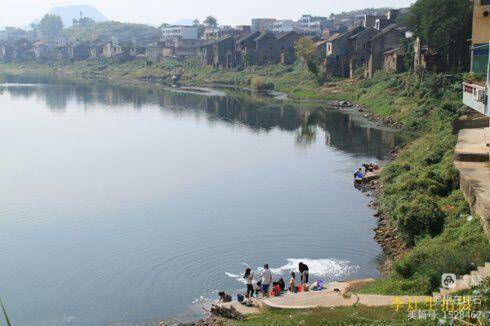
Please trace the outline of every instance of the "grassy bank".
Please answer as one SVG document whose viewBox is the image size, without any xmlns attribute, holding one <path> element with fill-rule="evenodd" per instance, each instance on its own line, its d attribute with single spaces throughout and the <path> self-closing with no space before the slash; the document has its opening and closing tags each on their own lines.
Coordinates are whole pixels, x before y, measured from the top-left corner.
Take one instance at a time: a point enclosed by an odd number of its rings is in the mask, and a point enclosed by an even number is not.
<svg viewBox="0 0 490 326">
<path fill-rule="evenodd" d="M 408 318 L 408 312 L 404 309 L 397 310 L 392 307 L 368 307 L 360 305 L 333 309 L 327 308 L 320 308 L 302 311 L 292 310 L 268 311 L 261 315 L 248 318 L 236 324 L 246 326 L 263 325 L 344 325 L 407 325 L 432 325 L 427 321 L 410 321 Z M 433 325 L 438 325 L 434 320 Z"/>
<path fill-rule="evenodd" d="M 366 106 L 378 115 L 391 117 L 404 124 L 405 128 L 418 133 L 418 138 L 402 150 L 398 158 L 384 169 L 382 177 L 384 187 L 380 200 L 381 212 L 390 217 L 392 223 L 411 249 L 400 261 L 395 262 L 390 277 L 376 281 L 361 291 L 369 293 L 396 294 L 429 294 L 440 286 L 440 277 L 444 273 L 466 274 L 490 259 L 490 246 L 478 218 L 471 219 L 469 207 L 459 189 L 458 174 L 453 165 L 453 155 L 457 137 L 452 134 L 452 121 L 467 110 L 462 104 L 460 90 L 461 76 L 430 75 L 422 79 L 418 76 L 410 74 L 392 75 L 379 73 L 373 80 L 366 80 L 350 86 L 349 92 L 355 101 Z"/>
<path fill-rule="evenodd" d="M 395 325 L 441 325 L 440 320 L 445 318 L 443 308 L 439 305 L 434 306 L 433 308 L 436 315 L 435 319 L 426 316 L 428 319 L 418 318 L 410 318 L 410 312 L 413 312 L 413 307 L 409 310 L 408 306 L 399 307 L 398 311 L 395 306 L 389 307 L 367 307 L 358 304 L 350 307 L 334 308 L 320 308 L 308 310 L 270 310 L 260 315 L 248 317 L 244 321 L 235 322 L 236 325 L 282 325 Z M 490 293 L 488 290 L 490 284 L 488 280 L 481 286 L 473 290 L 459 292 L 455 294 L 461 297 L 468 297 L 478 296 L 481 300 L 481 304 L 476 304 L 472 306 L 472 311 L 476 311 L 486 312 L 490 310 Z M 459 325 L 488 325 L 488 320 L 480 316 L 478 319 L 470 319 L 466 317 L 459 321 Z M 429 310 L 426 303 L 421 303 L 417 308 L 427 312 Z M 451 325 L 456 322 L 448 317 L 442 325 Z M 455 304 L 455 312 L 461 311 L 457 303 Z M 451 313 L 450 308 L 446 308 L 446 312 Z"/>
<path fill-rule="evenodd" d="M 299 63 L 289 66 L 276 65 L 272 66 L 255 67 L 241 71 L 231 71 L 217 70 L 210 67 L 201 67 L 196 60 L 179 61 L 172 60 L 160 63 L 153 63 L 145 61 L 135 61 L 124 63 L 115 63 L 103 61 L 91 61 L 71 63 L 62 63 L 40 64 L 33 63 L 21 64 L 0 64 L 0 73 L 50 75 L 95 78 L 108 78 L 120 81 L 143 81 L 159 83 L 168 86 L 172 84 L 172 76 L 179 74 L 183 85 L 195 86 L 222 85 L 229 85 L 259 89 L 265 88 L 287 93 L 294 99 L 329 99 L 334 98 L 328 94 L 321 93 L 321 83 L 310 73 L 303 69 Z"/>
</svg>

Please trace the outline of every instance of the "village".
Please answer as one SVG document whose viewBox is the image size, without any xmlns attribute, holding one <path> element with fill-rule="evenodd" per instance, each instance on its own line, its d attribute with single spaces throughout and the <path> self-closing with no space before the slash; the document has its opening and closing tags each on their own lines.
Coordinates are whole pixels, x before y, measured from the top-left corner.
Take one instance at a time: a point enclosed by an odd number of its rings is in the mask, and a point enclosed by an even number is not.
<svg viewBox="0 0 490 326">
<path fill-rule="evenodd" d="M 120 63 L 135 60 L 146 60 L 150 62 L 159 62 L 176 59 L 196 58 L 204 66 L 211 66 L 217 69 L 239 70 L 253 66 L 276 65 L 289 65 L 297 61 L 296 44 L 303 37 L 315 44 L 322 72 L 328 78 L 347 78 L 362 77 L 371 78 L 376 71 L 382 70 L 395 73 L 407 70 L 405 57 L 409 54 L 413 56 L 414 70 L 438 71 L 443 69 L 438 53 L 430 50 L 420 38 L 414 38 L 412 33 L 400 23 L 404 10 L 386 9 L 380 14 L 368 14 L 353 16 L 336 16 L 324 17 L 304 15 L 297 20 L 278 20 L 271 18 L 253 18 L 250 25 L 232 26 L 219 26 L 215 19 L 205 25 L 196 23 L 192 26 L 163 24 L 155 33 L 148 35 L 134 35 L 102 37 L 94 36 L 87 40 L 71 40 L 63 34 L 63 30 L 49 34 L 33 30 L 28 32 L 18 28 L 7 27 L 0 38 L 0 62 L 73 62 L 86 60 L 115 62 Z M 71 29 L 80 29 L 89 28 L 96 23 L 80 13 L 80 18 L 74 20 Z"/>
</svg>

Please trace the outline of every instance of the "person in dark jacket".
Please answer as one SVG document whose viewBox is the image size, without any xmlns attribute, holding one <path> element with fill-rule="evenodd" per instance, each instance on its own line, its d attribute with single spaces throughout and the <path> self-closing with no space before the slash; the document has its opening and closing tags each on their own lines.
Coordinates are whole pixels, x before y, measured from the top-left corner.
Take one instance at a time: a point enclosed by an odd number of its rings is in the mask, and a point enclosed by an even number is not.
<svg viewBox="0 0 490 326">
<path fill-rule="evenodd" d="M 222 291 L 218 293 L 219 297 L 220 297 L 219 302 L 224 302 L 222 303 L 231 302 L 232 300 L 232 299 L 231 295 L 225 293 L 225 292 Z"/>
<path fill-rule="evenodd" d="M 299 270 L 301 279 L 301 283 L 303 284 L 307 284 L 309 280 L 309 269 L 307 265 L 302 262 L 300 262 L 299 265 Z"/>
</svg>

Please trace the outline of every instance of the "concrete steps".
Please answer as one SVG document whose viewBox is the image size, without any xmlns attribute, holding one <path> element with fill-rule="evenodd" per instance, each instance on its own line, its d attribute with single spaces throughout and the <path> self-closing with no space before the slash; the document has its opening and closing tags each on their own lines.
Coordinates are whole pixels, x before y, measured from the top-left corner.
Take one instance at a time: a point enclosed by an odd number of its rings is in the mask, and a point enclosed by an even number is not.
<svg viewBox="0 0 490 326">
<path fill-rule="evenodd" d="M 478 267 L 476 271 L 471 271 L 470 274 L 465 275 L 457 279 L 454 287 L 450 289 L 445 289 L 441 288 L 440 292 L 433 293 L 433 298 L 439 297 L 443 297 L 464 290 L 469 290 L 477 286 L 482 285 L 480 284 L 486 280 L 484 279 L 490 278 L 490 263 L 485 263 L 485 266 Z"/>
<path fill-rule="evenodd" d="M 490 141 L 490 128 L 480 128 L 478 129 L 464 129 L 460 130 L 458 140 L 455 151 L 455 160 L 461 162 L 490 162 L 490 149 L 487 145 Z"/>
</svg>

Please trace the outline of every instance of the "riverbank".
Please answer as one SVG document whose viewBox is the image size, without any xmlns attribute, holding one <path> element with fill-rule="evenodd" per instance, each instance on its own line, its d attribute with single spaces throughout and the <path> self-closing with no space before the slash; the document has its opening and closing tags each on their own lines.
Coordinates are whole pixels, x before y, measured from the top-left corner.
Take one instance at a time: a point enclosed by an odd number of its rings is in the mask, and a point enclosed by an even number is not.
<svg viewBox="0 0 490 326">
<path fill-rule="evenodd" d="M 470 210 L 459 188 L 458 174 L 453 165 L 453 158 L 456 136 L 452 134 L 452 121 L 466 110 L 460 100 L 460 76 L 429 75 L 424 78 L 409 74 L 393 75 L 379 73 L 372 80 L 333 82 L 325 85 L 298 65 L 288 67 L 280 66 L 262 67 L 240 72 L 215 70 L 208 68 L 186 67 L 187 63 L 167 63 L 160 65 L 148 65 L 144 61 L 110 66 L 104 63 L 82 63 L 64 66 L 60 65 L 45 66 L 37 65 L 0 65 L 0 72 L 16 74 L 53 74 L 59 77 L 105 78 L 122 82 L 154 82 L 165 86 L 176 71 L 180 72 L 182 84 L 193 86 L 224 84 L 242 87 L 252 86 L 252 78 L 261 77 L 273 83 L 276 90 L 286 93 L 293 99 L 316 100 L 349 100 L 359 104 L 358 111 L 365 116 L 381 123 L 391 124 L 416 133 L 416 138 L 401 149 L 396 157 L 383 171 L 377 193 L 377 204 L 379 215 L 378 239 L 386 249 L 393 249 L 396 243 L 390 240 L 395 238 L 403 244 L 403 250 L 393 250 L 392 262 L 388 277 L 376 281 L 359 290 L 363 293 L 394 294 L 429 294 L 440 286 L 440 276 L 449 271 L 458 274 L 465 274 L 490 259 L 490 247 L 478 219 L 469 220 Z"/>
<path fill-rule="evenodd" d="M 144 61 L 136 61 L 118 64 L 107 61 L 90 61 L 71 63 L 60 63 L 42 64 L 32 63 L 18 64 L 14 63 L 10 64 L 4 63 L 0 64 L 0 72 L 11 74 L 24 75 L 56 76 L 62 78 L 100 78 L 108 80 L 116 80 L 120 83 L 136 83 L 149 82 L 171 87 L 174 82 L 173 78 L 177 73 L 180 77 L 179 83 L 184 86 L 202 86 L 225 85 L 264 90 L 273 89 L 280 92 L 287 93 L 291 99 L 314 100 L 342 100 L 340 94 L 321 92 L 321 84 L 309 73 L 301 68 L 300 64 L 289 66 L 272 66 L 256 67 L 241 71 L 233 71 L 217 70 L 210 67 L 201 67 L 195 59 L 188 61 L 168 61 L 157 64 Z"/>
</svg>

